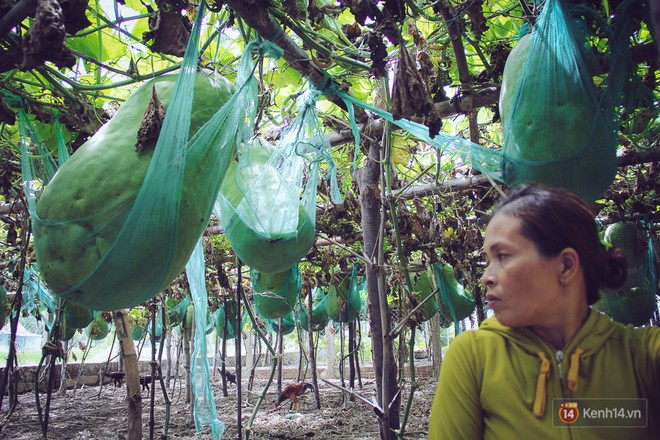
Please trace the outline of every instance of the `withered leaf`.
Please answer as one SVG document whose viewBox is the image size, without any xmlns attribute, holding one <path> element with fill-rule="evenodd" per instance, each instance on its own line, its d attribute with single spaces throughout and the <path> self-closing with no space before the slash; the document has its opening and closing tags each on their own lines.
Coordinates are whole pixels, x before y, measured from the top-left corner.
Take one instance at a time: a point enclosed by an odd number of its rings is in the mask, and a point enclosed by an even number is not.
<svg viewBox="0 0 660 440">
<path fill-rule="evenodd" d="M 392 114 L 395 119 L 421 119 L 424 124 L 428 126 L 430 136 L 433 137 L 438 134 L 442 125 L 442 122 L 433 104 L 426 84 L 417 69 L 414 61 L 402 41 L 399 46 L 400 50 L 399 61 L 393 87 L 392 108 Z"/>
<path fill-rule="evenodd" d="M 148 22 L 150 31 L 143 33 L 143 42 L 146 43 L 153 40 L 149 47 L 152 52 L 172 55 L 180 57 L 184 55 L 186 46 L 189 39 L 192 27 L 192 23 L 188 18 L 183 16 L 178 8 L 165 8 L 161 7 L 152 14 Z"/>
<path fill-rule="evenodd" d="M 35 18 L 22 44 L 24 57 L 20 69 L 27 70 L 42 66 L 46 60 L 50 60 L 58 67 L 73 67 L 76 61 L 70 49 L 64 45 L 64 41 L 66 33 L 62 8 L 56 0 L 39 0 L 36 7 Z"/>
<path fill-rule="evenodd" d="M 144 151 L 148 148 L 154 146 L 157 140 L 161 130 L 165 116 L 165 111 L 163 106 L 157 96 L 156 88 L 154 86 L 152 90 L 152 95 L 145 111 L 137 136 L 136 147 L 136 151 L 140 152 Z"/>
</svg>

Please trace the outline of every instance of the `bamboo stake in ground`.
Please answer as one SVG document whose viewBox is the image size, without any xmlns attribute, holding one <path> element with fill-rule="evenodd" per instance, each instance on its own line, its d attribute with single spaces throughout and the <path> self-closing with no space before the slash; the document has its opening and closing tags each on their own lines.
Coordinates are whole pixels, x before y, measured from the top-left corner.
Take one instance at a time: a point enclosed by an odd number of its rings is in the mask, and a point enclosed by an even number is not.
<svg viewBox="0 0 660 440">
<path fill-rule="evenodd" d="M 127 440 L 142 440 L 142 399 L 139 378 L 138 359 L 127 318 L 127 310 L 121 310 L 113 312 L 113 319 L 115 324 L 116 332 L 119 341 L 121 354 L 123 361 L 126 383 L 128 407 L 128 419 Z"/>
<path fill-rule="evenodd" d="M 240 287 L 236 290 L 241 293 L 245 309 L 254 328 L 261 340 L 263 341 L 272 357 L 272 362 L 270 374 L 264 387 L 254 406 L 253 411 L 246 425 L 245 430 L 246 434 L 245 439 L 249 440 L 251 432 L 251 427 L 259 409 L 266 395 L 275 375 L 278 357 L 275 353 L 275 350 L 270 343 L 257 323 L 254 313 L 242 290 Z M 240 435 L 236 438 L 242 438 Z M 238 286 L 241 285 L 239 281 Z"/>
<path fill-rule="evenodd" d="M 318 382 L 316 360 L 316 352 L 314 344 L 313 329 L 313 297 L 311 289 L 308 289 L 307 294 L 307 316 L 306 316 L 308 324 L 308 342 L 310 363 L 312 379 L 312 382 L 314 386 L 314 392 L 317 410 L 321 408 L 320 397 Z"/>
<path fill-rule="evenodd" d="M 242 319 L 241 310 L 241 300 L 243 295 L 242 274 L 243 263 L 237 258 L 237 283 L 235 292 L 236 304 L 236 315 L 232 318 L 234 319 L 235 339 L 235 372 L 237 395 L 237 439 L 243 439 L 242 426 L 242 367 L 241 344 L 241 340 L 242 328 L 241 323 Z M 249 430 L 247 434 L 249 435 Z"/>
<path fill-rule="evenodd" d="M 413 402 L 414 395 L 417 385 L 415 375 L 415 364 L 414 349 L 416 326 L 412 326 L 411 330 L 409 348 L 409 357 L 410 379 L 411 386 L 410 391 L 398 434 L 397 437 L 399 440 L 403 440 L 408 419 Z"/>
</svg>

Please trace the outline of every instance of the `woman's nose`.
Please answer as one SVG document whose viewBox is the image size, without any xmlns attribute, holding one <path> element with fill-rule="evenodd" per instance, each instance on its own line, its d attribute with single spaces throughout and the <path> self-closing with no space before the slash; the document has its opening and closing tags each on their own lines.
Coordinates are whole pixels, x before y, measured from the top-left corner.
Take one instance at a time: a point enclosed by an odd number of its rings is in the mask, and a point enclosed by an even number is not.
<svg viewBox="0 0 660 440">
<path fill-rule="evenodd" d="M 482 284 L 486 286 L 487 287 L 492 287 L 495 283 L 494 278 L 489 269 L 490 265 L 489 264 L 484 272 L 480 280 Z"/>
</svg>

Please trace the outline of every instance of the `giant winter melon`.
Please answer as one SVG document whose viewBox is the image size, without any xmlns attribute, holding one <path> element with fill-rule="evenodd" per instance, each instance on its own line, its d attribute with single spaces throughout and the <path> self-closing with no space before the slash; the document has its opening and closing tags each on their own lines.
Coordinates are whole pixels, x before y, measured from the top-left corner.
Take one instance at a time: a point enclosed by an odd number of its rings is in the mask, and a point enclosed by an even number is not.
<svg viewBox="0 0 660 440">
<path fill-rule="evenodd" d="M 111 120 L 78 149 L 58 171 L 46 187 L 37 204 L 35 223 L 35 252 L 44 278 L 53 292 L 82 306 L 95 310 L 106 311 L 135 306 L 152 298 L 156 293 L 145 291 L 144 286 L 160 282 L 161 291 L 183 269 L 196 243 L 207 223 L 211 207 L 218 188 L 208 184 L 209 176 L 227 171 L 218 167 L 219 158 L 228 153 L 211 148 L 190 148 L 187 155 L 173 251 L 166 248 L 168 240 L 143 246 L 135 246 L 124 267 L 118 269 L 116 275 L 121 288 L 112 283 L 82 283 L 112 246 L 141 188 L 152 157 L 155 140 L 141 152 L 136 152 L 136 137 L 154 86 L 165 109 L 169 106 L 177 77 L 177 73 L 160 76 L 143 84 L 127 99 Z M 197 72 L 195 80 L 190 131 L 191 136 L 211 118 L 233 93 L 233 86 L 221 76 Z M 150 263 L 153 254 L 172 252 L 172 266 L 164 278 L 162 268 Z M 150 215 L 156 218 L 160 213 L 155 212 Z"/>
<path fill-rule="evenodd" d="M 259 272 L 270 273 L 281 273 L 287 270 L 306 255 L 314 242 L 315 234 L 315 218 L 311 218 L 300 200 L 300 196 L 293 191 L 274 166 L 268 163 L 269 153 L 261 143 L 256 143 L 251 147 L 250 158 L 243 163 L 232 163 L 228 169 L 220 190 L 220 219 L 227 237 L 236 254 L 243 262 Z"/>
<path fill-rule="evenodd" d="M 587 89 L 593 90 L 593 83 L 590 77 L 582 78 L 585 72 L 577 71 L 568 72 L 559 59 L 562 55 L 553 50 L 552 45 L 540 35 L 538 45 L 532 54 L 533 34 L 527 34 L 521 39 L 508 56 L 504 70 L 499 103 L 499 109 L 505 136 L 502 164 L 503 177 L 507 184 L 512 185 L 530 181 L 570 190 L 590 202 L 599 198 L 612 183 L 616 170 L 616 145 L 612 145 L 597 101 Z"/>
</svg>

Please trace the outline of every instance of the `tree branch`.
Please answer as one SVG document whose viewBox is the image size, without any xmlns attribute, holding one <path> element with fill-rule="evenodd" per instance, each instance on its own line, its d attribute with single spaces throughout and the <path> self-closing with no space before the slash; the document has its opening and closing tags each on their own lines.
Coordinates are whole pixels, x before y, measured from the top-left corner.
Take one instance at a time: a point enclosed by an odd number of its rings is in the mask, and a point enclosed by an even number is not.
<svg viewBox="0 0 660 440">
<path fill-rule="evenodd" d="M 227 5 L 237 13 L 248 25 L 254 29 L 264 38 L 280 46 L 284 51 L 283 57 L 293 68 L 297 70 L 312 84 L 316 87 L 323 89 L 328 79 L 328 74 L 311 60 L 305 51 L 300 48 L 291 38 L 286 35 L 281 27 L 272 17 L 266 8 L 260 2 L 240 0 L 226 0 Z M 326 98 L 341 108 L 346 110 L 346 105 L 340 97 L 327 93 Z M 365 111 L 360 108 L 355 108 L 356 120 L 360 123 L 367 121 L 368 117 Z"/>
<path fill-rule="evenodd" d="M 17 26 L 27 17 L 35 14 L 37 4 L 37 0 L 21 0 L 11 8 L 4 16 L 0 17 L 0 39 L 4 39 L 5 37 L 13 27 Z"/>
</svg>

